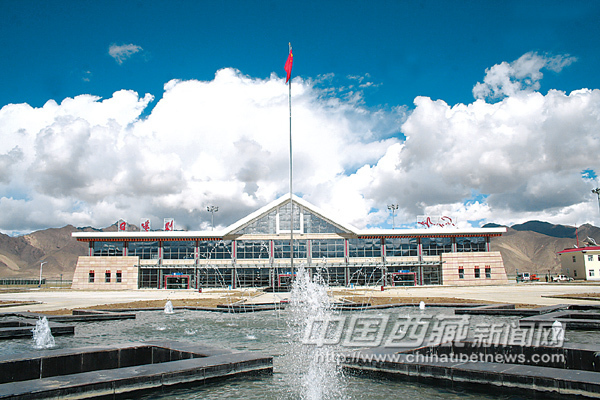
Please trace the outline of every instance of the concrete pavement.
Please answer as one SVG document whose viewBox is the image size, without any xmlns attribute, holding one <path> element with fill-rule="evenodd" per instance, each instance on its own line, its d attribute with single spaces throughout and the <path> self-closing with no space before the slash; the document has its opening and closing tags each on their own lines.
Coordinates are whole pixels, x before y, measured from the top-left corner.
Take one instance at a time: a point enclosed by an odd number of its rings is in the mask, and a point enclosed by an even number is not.
<svg viewBox="0 0 600 400">
<path fill-rule="evenodd" d="M 63 309 L 81 308 L 99 305 L 125 303 L 148 300 L 194 299 L 203 298 L 223 298 L 234 293 L 252 297 L 248 302 L 257 303 L 270 303 L 287 299 L 288 293 L 263 293 L 253 289 L 226 290 L 222 289 L 203 289 L 202 294 L 192 290 L 166 290 L 146 289 L 130 291 L 86 291 L 64 290 L 46 290 L 42 289 L 11 293 L 0 293 L 0 301 L 34 301 L 40 304 L 1 308 L 0 312 L 23 311 L 42 312 Z M 393 288 L 387 288 L 382 292 L 379 287 L 354 289 L 355 294 L 363 294 L 369 297 L 391 296 L 414 298 L 416 302 L 425 297 L 444 297 L 475 300 L 481 302 L 523 303 L 543 306 L 568 303 L 573 304 L 600 304 L 599 301 L 563 299 L 544 297 L 559 294 L 600 293 L 600 284 L 579 284 L 567 283 L 555 284 L 537 283 L 525 284 L 521 283 L 498 286 L 474 286 L 462 287 L 440 286 Z M 353 291 L 349 288 L 333 288 L 334 291 L 343 290 L 347 293 Z"/>
</svg>

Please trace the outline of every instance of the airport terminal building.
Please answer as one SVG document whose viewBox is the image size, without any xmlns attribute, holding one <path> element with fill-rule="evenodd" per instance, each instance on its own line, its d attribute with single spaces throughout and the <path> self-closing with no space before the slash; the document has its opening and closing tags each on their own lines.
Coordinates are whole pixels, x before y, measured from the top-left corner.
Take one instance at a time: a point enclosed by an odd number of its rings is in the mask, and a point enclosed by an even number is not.
<svg viewBox="0 0 600 400">
<path fill-rule="evenodd" d="M 114 290 L 119 289 L 180 289 L 264 287 L 278 288 L 288 286 L 292 275 L 291 260 L 295 269 L 302 264 L 314 275 L 319 274 L 330 286 L 402 286 L 503 284 L 508 282 L 501 254 L 490 250 L 490 239 L 505 232 L 505 228 L 475 228 L 438 227 L 410 229 L 375 229 L 361 230 L 328 217 L 313 205 L 297 197 L 293 196 L 293 209 L 288 195 L 273 202 L 220 231 L 158 231 L 76 232 L 72 234 L 75 239 L 89 244 L 89 255 L 79 257 L 73 279 L 72 289 Z M 291 221 L 293 221 L 293 251 L 290 245 Z"/>
</svg>

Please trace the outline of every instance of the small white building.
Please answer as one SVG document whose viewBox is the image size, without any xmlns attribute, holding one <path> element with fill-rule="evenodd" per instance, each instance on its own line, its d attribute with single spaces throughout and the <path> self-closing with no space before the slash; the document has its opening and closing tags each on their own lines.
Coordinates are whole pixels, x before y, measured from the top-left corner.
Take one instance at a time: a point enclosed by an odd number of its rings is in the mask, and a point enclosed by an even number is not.
<svg viewBox="0 0 600 400">
<path fill-rule="evenodd" d="M 562 269 L 564 274 L 577 280 L 600 280 L 600 246 L 589 246 L 587 247 L 566 249 L 557 253 L 560 255 Z"/>
</svg>

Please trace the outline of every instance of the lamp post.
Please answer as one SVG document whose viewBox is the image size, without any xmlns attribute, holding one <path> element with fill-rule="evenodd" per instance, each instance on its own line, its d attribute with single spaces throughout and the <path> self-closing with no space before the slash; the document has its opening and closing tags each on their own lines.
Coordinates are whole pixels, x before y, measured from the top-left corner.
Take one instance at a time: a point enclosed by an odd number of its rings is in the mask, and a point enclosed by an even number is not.
<svg viewBox="0 0 600 400">
<path fill-rule="evenodd" d="M 391 204 L 387 206 L 388 210 L 390 210 L 392 213 L 392 229 L 395 229 L 395 212 L 399 207 L 399 205 L 397 204 Z"/>
<path fill-rule="evenodd" d="M 596 194 L 598 196 L 599 206 L 600 209 L 600 188 L 596 188 L 592 190 L 592 193 Z"/>
<path fill-rule="evenodd" d="M 210 205 L 212 206 L 208 206 L 207 209 L 208 212 L 211 212 L 212 230 L 214 230 L 214 213 L 217 212 L 218 212 L 218 206 L 216 206 Z"/>
<path fill-rule="evenodd" d="M 38 287 L 41 288 L 42 280 L 42 275 L 43 265 L 48 262 L 41 262 L 40 267 L 39 285 Z"/>
</svg>

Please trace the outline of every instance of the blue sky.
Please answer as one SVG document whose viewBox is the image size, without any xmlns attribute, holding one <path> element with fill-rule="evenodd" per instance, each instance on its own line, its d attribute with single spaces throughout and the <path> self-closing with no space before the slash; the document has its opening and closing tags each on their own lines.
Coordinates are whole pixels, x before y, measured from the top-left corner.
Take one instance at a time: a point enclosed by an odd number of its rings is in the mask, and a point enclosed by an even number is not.
<svg viewBox="0 0 600 400">
<path fill-rule="evenodd" d="M 220 224 L 227 225 L 285 192 L 284 161 L 278 155 L 286 146 L 272 143 L 282 132 L 271 116 L 285 113 L 284 66 L 290 41 L 294 50 L 295 133 L 313 130 L 298 140 L 298 195 L 360 227 L 389 227 L 392 223 L 385 204 L 400 203 L 396 225 L 412 226 L 417 215 L 454 214 L 466 224 L 519 223 L 533 218 L 568 224 L 600 221 L 589 189 L 597 185 L 597 157 L 590 155 L 574 162 L 560 151 L 575 150 L 583 142 L 591 152 L 597 147 L 600 56 L 599 1 L 21 1 L 4 0 L 0 2 L 0 133 L 5 139 L 0 152 L 0 215 L 0 232 L 15 233 L 64 224 L 105 226 L 120 218 L 136 222 L 139 217 L 174 217 L 186 229 L 206 228 L 211 216 L 202 212 L 207 204 L 220 203 Z M 216 150 L 241 161 L 236 168 L 212 157 Z M 312 151 L 308 138 L 327 141 L 327 151 Z M 137 157 L 140 147 L 157 156 L 142 161 Z M 213 135 L 226 139 L 231 146 L 220 148 Z M 251 124 L 268 126 L 267 133 L 249 128 Z M 132 182 L 149 182 L 135 191 Z M 157 163 L 164 151 L 172 155 Z M 112 168 L 97 169 L 109 160 Z M 211 150 L 202 151 L 204 143 L 211 143 Z M 111 193 L 105 186 L 121 188 Z M 161 179 L 175 181 L 171 187 Z"/>
<path fill-rule="evenodd" d="M 506 60 L 513 60 L 530 51 L 576 56 L 579 62 L 560 73 L 545 75 L 541 91 L 551 88 L 568 91 L 579 88 L 599 86 L 600 54 L 598 48 L 600 5 L 597 1 L 306 1 L 63 1 L 51 2 L 0 1 L 0 55 L 3 61 L 0 66 L 0 105 L 24 102 L 40 107 L 49 99 L 62 100 L 85 92 L 107 98 L 116 90 L 128 89 L 160 96 L 164 83 L 172 79 L 211 79 L 219 68 L 231 67 L 255 78 L 268 78 L 273 71 L 281 76 L 289 40 L 293 44 L 295 55 L 294 74 L 309 79 L 333 72 L 338 79 L 368 74 L 376 87 L 365 92 L 365 101 L 371 107 L 411 105 L 415 96 L 426 96 L 452 104 L 472 102 L 472 86 L 481 80 L 486 68 Z M 139 45 L 142 50 L 120 65 L 108 54 L 109 45 L 131 44 Z"/>
</svg>

